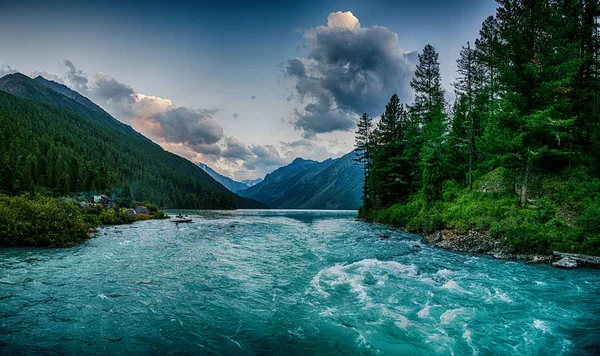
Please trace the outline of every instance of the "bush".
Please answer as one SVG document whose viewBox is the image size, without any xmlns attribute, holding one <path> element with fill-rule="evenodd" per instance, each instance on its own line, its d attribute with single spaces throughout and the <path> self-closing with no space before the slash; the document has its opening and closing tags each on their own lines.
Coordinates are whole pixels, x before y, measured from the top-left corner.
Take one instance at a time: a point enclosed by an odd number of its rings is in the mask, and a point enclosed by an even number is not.
<svg viewBox="0 0 600 356">
<path fill-rule="evenodd" d="M 370 211 L 360 210 L 360 214 L 381 223 L 405 227 L 408 231 L 416 233 L 429 233 L 444 229 L 453 229 L 463 234 L 471 230 L 488 230 L 494 238 L 502 241 L 513 253 L 550 253 L 554 250 L 595 255 L 600 255 L 600 179 L 590 179 L 583 171 L 569 176 L 568 180 L 557 177 L 548 177 L 540 183 L 541 189 L 534 205 L 519 206 L 517 197 L 512 192 L 490 189 L 486 192 L 469 192 L 453 181 L 444 182 L 440 200 L 428 202 L 420 192 L 415 193 L 404 202 L 378 211 Z"/>
<path fill-rule="evenodd" d="M 0 196 L 0 246 L 47 246 L 51 247 L 68 246 L 81 242 L 87 238 L 90 225 L 82 217 L 79 207 L 72 202 L 41 196 L 18 196 L 14 197 Z"/>
</svg>

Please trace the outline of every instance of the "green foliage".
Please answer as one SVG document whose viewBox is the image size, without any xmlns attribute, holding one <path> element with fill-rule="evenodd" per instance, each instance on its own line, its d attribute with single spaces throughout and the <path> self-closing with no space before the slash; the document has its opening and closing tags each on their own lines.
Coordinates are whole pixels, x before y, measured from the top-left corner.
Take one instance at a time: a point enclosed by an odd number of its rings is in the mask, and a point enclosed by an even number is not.
<svg viewBox="0 0 600 356">
<path fill-rule="evenodd" d="M 0 194 L 0 246 L 66 247 L 82 242 L 88 238 L 92 228 L 102 225 L 115 225 L 132 223 L 139 220 L 154 219 L 164 219 L 168 217 L 162 210 L 155 210 L 149 215 L 137 215 L 131 216 L 127 214 L 126 209 L 116 207 L 108 209 L 100 206 L 82 207 L 68 199 L 61 199 L 38 195 L 25 195 L 12 197 Z M 147 205 L 155 207 L 152 203 Z"/>
<path fill-rule="evenodd" d="M 11 195 L 42 190 L 47 194 L 61 196 L 75 192 L 103 193 L 116 196 L 121 204 L 127 205 L 134 199 L 141 201 L 148 200 L 166 207 L 211 209 L 262 208 L 263 204 L 235 195 L 209 177 L 203 170 L 187 160 L 164 150 L 127 126 L 119 122 L 88 100 L 80 96 L 76 98 L 85 104 L 74 101 L 23 75 L 15 74 L 0 79 L 0 191 Z M 20 97 L 1 91 L 3 88 L 24 97 Z"/>
<path fill-rule="evenodd" d="M 0 246 L 43 246 L 56 247 L 69 246 L 87 239 L 89 227 L 94 225 L 89 225 L 89 220 L 83 219 L 80 209 L 72 202 L 41 196 L 28 197 L 24 196 L 11 197 L 0 195 Z"/>
<path fill-rule="evenodd" d="M 414 233 L 431 233 L 438 230 L 453 229 L 460 233 L 465 233 L 471 230 L 479 230 L 490 231 L 492 237 L 504 242 L 511 252 L 550 253 L 554 250 L 600 255 L 600 185 L 594 186 L 578 185 L 573 192 L 558 191 L 551 195 L 538 199 L 535 206 L 522 207 L 517 204 L 518 199 L 504 192 L 500 193 L 491 193 L 469 192 L 467 187 L 459 189 L 455 181 L 446 181 L 442 192 L 443 200 L 428 202 L 423 194 L 415 194 L 405 203 L 395 205 L 387 209 L 368 212 L 360 211 L 361 217 L 396 226 L 401 226 Z M 576 208 L 559 204 L 555 198 L 560 195 L 578 196 L 585 193 L 596 198 L 583 200 Z M 563 189 L 568 190 L 566 183 Z M 570 214 L 576 215 L 575 220 Z"/>
<path fill-rule="evenodd" d="M 421 53 L 411 86 L 416 92 L 399 140 L 390 140 L 394 121 L 389 119 L 390 107 L 402 106 L 397 100 L 390 100 L 371 140 L 374 144 L 366 146 L 368 182 L 363 188 L 370 199 L 358 212 L 361 217 L 404 227 L 413 232 L 428 233 L 442 229 L 454 229 L 461 233 L 471 230 L 487 230 L 514 252 L 548 252 L 558 250 L 600 255 L 600 81 L 599 69 L 600 33 L 594 19 L 600 15 L 600 4 L 596 1 L 498 0 L 497 14 L 484 21 L 473 49 L 468 42 L 461 51 L 458 61 L 458 76 L 454 85 L 457 97 L 451 112 L 446 112 L 439 71 L 438 54 L 430 44 Z"/>
<path fill-rule="evenodd" d="M 151 214 L 153 214 L 157 212 L 158 210 L 158 206 L 146 200 L 142 203 L 141 204 L 141 205 L 146 207 L 150 213 Z"/>
</svg>

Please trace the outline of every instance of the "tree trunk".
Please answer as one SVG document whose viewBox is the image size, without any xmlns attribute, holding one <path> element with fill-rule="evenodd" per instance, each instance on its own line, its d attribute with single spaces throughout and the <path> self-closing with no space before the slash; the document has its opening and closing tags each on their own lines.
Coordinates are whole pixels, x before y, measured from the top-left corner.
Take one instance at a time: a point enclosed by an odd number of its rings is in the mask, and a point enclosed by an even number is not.
<svg viewBox="0 0 600 356">
<path fill-rule="evenodd" d="M 520 205 L 524 207 L 527 203 L 528 183 L 528 179 L 530 167 L 530 161 L 531 159 L 530 154 L 528 151 L 525 169 L 521 184 L 520 197 Z"/>
</svg>

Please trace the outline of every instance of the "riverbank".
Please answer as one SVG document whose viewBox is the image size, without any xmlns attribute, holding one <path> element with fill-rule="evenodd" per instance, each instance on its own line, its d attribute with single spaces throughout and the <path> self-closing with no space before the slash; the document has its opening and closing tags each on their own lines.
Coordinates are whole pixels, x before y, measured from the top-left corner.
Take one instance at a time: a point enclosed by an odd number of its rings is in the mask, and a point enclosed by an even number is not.
<svg viewBox="0 0 600 356">
<path fill-rule="evenodd" d="M 423 236 L 423 241 L 429 245 L 459 252 L 487 254 L 502 259 L 519 259 L 535 262 L 551 262 L 556 260 L 554 251 L 600 257 L 600 179 L 574 174 L 567 179 L 548 178 L 538 180 L 527 205 L 518 205 L 518 198 L 502 180 L 500 173 L 496 173 L 485 176 L 474 184 L 474 191 L 469 191 L 449 182 L 444 184 L 441 199 L 433 202 L 426 201 L 420 193 L 415 193 L 404 202 L 385 209 L 366 211 L 362 207 L 358 216 L 365 220 L 403 228 L 410 232 Z"/>
<path fill-rule="evenodd" d="M 494 240 L 488 231 L 471 231 L 465 234 L 459 234 L 455 231 L 451 230 L 444 230 L 436 233 L 424 235 L 422 241 L 430 246 L 456 252 L 468 253 L 485 254 L 491 256 L 496 259 L 507 260 L 522 260 L 528 263 L 541 264 L 552 264 L 554 267 L 570 269 L 580 267 L 587 267 L 600 268 L 600 257 L 555 251 L 549 254 L 513 253 L 504 247 L 501 241 Z"/>
<path fill-rule="evenodd" d="M 21 246 L 44 247 L 64 247 L 76 245 L 92 237 L 94 231 L 98 226 L 128 224 L 141 220 L 169 218 L 160 210 L 153 211 L 146 215 L 128 215 L 125 209 L 117 207 L 112 208 L 96 207 L 82 207 L 70 200 L 37 195 L 33 196 L 19 196 L 11 197 L 0 194 L 0 246 L 4 247 Z"/>
</svg>

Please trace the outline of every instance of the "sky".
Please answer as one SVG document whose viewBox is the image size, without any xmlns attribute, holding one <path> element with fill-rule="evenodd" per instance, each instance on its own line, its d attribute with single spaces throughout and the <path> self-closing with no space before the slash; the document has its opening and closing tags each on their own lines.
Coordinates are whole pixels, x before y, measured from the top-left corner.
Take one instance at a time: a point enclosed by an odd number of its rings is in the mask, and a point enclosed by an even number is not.
<svg viewBox="0 0 600 356">
<path fill-rule="evenodd" d="M 397 93 L 403 102 L 412 103 L 413 94 L 409 84 L 419 53 L 428 42 L 438 50 L 443 83 L 450 101 L 460 47 L 476 39 L 483 19 L 495 12 L 496 4 L 494 0 L 297 1 L 143 1 L 0 1 L 0 76 L 17 71 L 33 77 L 38 75 L 63 83 L 94 101 L 119 120 L 130 125 L 168 150 L 196 162 L 204 162 L 219 172 L 238 180 L 261 177 L 298 157 L 319 160 L 340 156 L 353 150 L 355 121 L 362 112 L 378 118 L 392 94 Z"/>
</svg>

